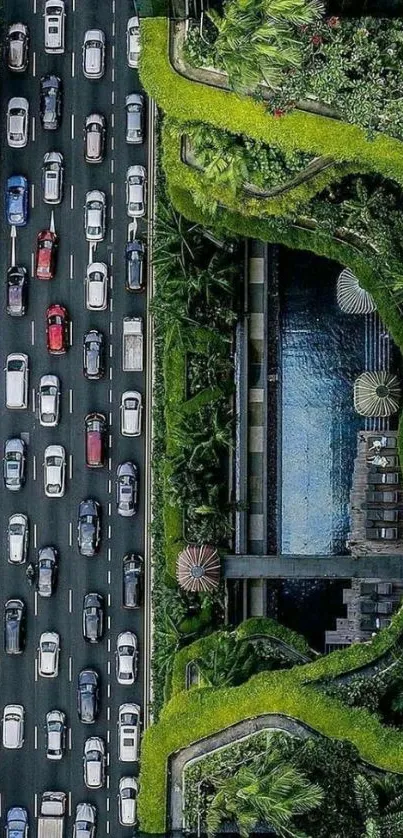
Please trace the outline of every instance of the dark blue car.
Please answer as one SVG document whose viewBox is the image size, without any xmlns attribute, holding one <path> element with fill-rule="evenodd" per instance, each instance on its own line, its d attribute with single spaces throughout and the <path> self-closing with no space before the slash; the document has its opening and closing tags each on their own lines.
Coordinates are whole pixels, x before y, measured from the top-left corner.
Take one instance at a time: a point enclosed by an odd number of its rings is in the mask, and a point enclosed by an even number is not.
<svg viewBox="0 0 403 838">
<path fill-rule="evenodd" d="M 21 807 L 12 807 L 7 811 L 6 820 L 6 828 L 5 832 L 6 838 L 27 838 L 28 834 L 28 814 L 26 809 Z"/>
<path fill-rule="evenodd" d="M 5 205 L 6 219 L 9 225 L 19 227 L 27 225 L 28 213 L 28 196 L 29 190 L 27 178 L 21 175 L 15 175 L 7 178 L 7 183 L 5 199 Z"/>
</svg>

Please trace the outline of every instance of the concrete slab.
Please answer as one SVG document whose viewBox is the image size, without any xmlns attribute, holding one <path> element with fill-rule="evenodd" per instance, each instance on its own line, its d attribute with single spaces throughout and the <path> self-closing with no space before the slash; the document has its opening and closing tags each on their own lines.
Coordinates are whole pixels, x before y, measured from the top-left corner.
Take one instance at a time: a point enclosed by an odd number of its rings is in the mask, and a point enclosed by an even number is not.
<svg viewBox="0 0 403 838">
<path fill-rule="evenodd" d="M 249 270 L 248 279 L 249 283 L 264 283 L 264 276 L 265 260 L 260 257 L 251 257 L 249 260 Z"/>
<path fill-rule="evenodd" d="M 248 441 L 248 450 L 252 452 L 259 453 L 263 453 L 263 430 L 264 430 L 262 426 L 252 426 L 249 428 Z"/>
<path fill-rule="evenodd" d="M 250 427 L 263 426 L 264 422 L 264 417 L 263 404 L 259 403 L 253 403 L 249 405 L 248 413 L 249 425 Z"/>
<path fill-rule="evenodd" d="M 264 393 L 264 392 L 263 388 L 250 388 L 248 391 L 248 399 L 249 403 L 255 402 L 258 403 L 263 403 Z"/>
<path fill-rule="evenodd" d="M 250 337 L 253 341 L 253 339 L 264 340 L 264 315 L 261 311 L 260 313 L 250 313 Z"/>
<path fill-rule="evenodd" d="M 263 514 L 251 514 L 249 517 L 249 539 L 254 540 L 263 540 Z"/>
</svg>

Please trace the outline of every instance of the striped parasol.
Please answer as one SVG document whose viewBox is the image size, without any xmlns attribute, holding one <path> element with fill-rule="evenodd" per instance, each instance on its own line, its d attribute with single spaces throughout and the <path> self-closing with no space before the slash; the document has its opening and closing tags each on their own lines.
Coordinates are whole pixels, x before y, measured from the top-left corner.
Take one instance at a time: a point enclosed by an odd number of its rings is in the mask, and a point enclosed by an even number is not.
<svg viewBox="0 0 403 838">
<path fill-rule="evenodd" d="M 178 584 L 185 590 L 192 592 L 209 592 L 218 587 L 220 576 L 220 562 L 217 549 L 210 545 L 204 544 L 202 545 L 189 545 L 178 555 L 176 572 Z"/>
<path fill-rule="evenodd" d="M 381 371 L 371 372 L 367 371 L 357 378 L 354 385 L 354 405 L 356 412 L 363 416 L 382 417 L 390 416 L 398 411 L 401 397 L 401 388 L 400 383 L 396 375 L 386 371 Z"/>
<path fill-rule="evenodd" d="M 376 305 L 371 295 L 364 289 L 360 286 L 359 281 L 349 268 L 345 268 L 340 274 L 337 280 L 337 301 L 340 309 L 344 312 L 350 314 L 367 314 L 376 311 Z"/>
</svg>

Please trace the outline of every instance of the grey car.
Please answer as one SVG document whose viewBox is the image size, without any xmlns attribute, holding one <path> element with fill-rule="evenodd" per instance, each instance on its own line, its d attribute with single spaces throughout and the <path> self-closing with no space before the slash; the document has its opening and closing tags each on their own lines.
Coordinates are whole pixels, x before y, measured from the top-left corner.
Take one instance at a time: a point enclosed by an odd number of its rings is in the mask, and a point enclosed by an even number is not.
<svg viewBox="0 0 403 838">
<path fill-rule="evenodd" d="M 50 597 L 54 591 L 56 586 L 58 556 L 58 552 L 56 548 L 52 546 L 45 546 L 39 550 L 38 557 L 38 567 L 37 586 L 38 594 L 42 597 Z"/>
<path fill-rule="evenodd" d="M 4 447 L 3 474 L 5 487 L 10 491 L 15 492 L 21 490 L 25 482 L 26 460 L 26 444 L 21 438 L 15 437 L 7 440 Z"/>
<path fill-rule="evenodd" d="M 139 481 L 138 474 L 138 468 L 132 461 L 126 461 L 118 466 L 117 470 L 116 493 L 116 501 L 118 514 L 124 517 L 130 517 L 136 514 L 138 507 L 138 485 Z"/>
<path fill-rule="evenodd" d="M 73 830 L 73 838 L 95 838 L 96 822 L 96 807 L 89 803 L 81 803 L 77 805 L 74 825 Z"/>
<path fill-rule="evenodd" d="M 46 755 L 49 760 L 56 761 L 61 760 L 65 751 L 66 729 L 66 717 L 63 711 L 57 710 L 51 710 L 46 715 L 46 736 L 47 744 Z"/>
<path fill-rule="evenodd" d="M 19 513 L 15 513 L 9 517 L 7 533 L 8 551 L 8 562 L 12 564 L 21 564 L 26 561 L 28 546 L 29 527 L 28 518 L 25 514 Z"/>
<path fill-rule="evenodd" d="M 145 102 L 143 94 L 133 93 L 126 96 L 125 102 L 126 118 L 126 142 L 129 144 L 141 144 L 144 140 L 144 122 Z"/>
</svg>

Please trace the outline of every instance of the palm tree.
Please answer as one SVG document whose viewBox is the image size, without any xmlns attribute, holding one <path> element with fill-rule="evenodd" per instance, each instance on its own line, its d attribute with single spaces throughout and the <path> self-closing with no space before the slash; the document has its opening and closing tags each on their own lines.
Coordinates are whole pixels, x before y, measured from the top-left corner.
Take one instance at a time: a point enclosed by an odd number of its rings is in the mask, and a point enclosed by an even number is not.
<svg viewBox="0 0 403 838">
<path fill-rule="evenodd" d="M 260 824 L 270 825 L 280 838 L 309 838 L 294 824 L 294 818 L 306 814 L 319 806 L 324 796 L 323 790 L 316 784 L 312 784 L 305 775 L 290 764 L 284 761 L 277 747 L 273 745 L 262 758 L 261 754 L 247 765 L 243 765 L 233 776 L 212 779 L 215 790 L 207 812 L 206 822 L 207 832 L 210 838 L 217 834 L 223 821 L 236 822 L 241 838 L 245 838 Z"/>
<path fill-rule="evenodd" d="M 215 687 L 225 687 L 238 685 L 249 679 L 256 669 L 257 659 L 253 645 L 249 643 L 239 642 L 233 634 L 223 632 L 219 637 L 214 649 L 204 657 L 196 660 L 202 681 L 204 686 Z"/>
<path fill-rule="evenodd" d="M 347 211 L 347 218 L 344 223 L 346 227 L 353 229 L 357 226 L 369 231 L 374 220 L 374 211 L 382 201 L 384 192 L 382 188 L 378 187 L 371 190 L 362 178 L 355 178 L 353 185 L 354 192 L 351 198 L 343 201 L 342 206 L 343 211 Z"/>
<path fill-rule="evenodd" d="M 364 830 L 362 834 L 362 838 L 398 838 L 403 836 L 403 802 L 401 793 L 398 803 L 399 808 L 396 807 L 396 796 L 394 795 L 389 803 L 385 806 L 384 811 L 381 811 L 380 803 L 376 792 L 377 786 L 373 784 L 363 775 L 359 774 L 354 780 L 354 789 L 357 805 L 364 822 Z M 380 791 L 385 791 L 385 785 L 381 782 L 378 786 Z"/>
</svg>

